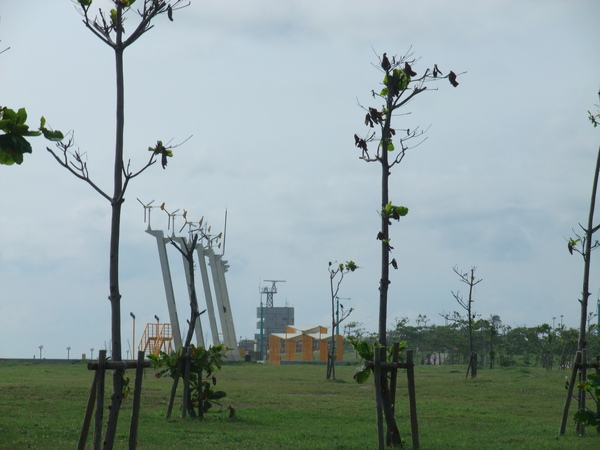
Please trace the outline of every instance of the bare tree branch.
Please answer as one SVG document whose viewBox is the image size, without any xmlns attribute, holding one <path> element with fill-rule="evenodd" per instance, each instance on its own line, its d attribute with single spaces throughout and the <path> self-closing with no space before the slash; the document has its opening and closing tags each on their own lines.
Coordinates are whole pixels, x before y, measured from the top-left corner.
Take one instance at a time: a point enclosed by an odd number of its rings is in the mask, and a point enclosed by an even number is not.
<svg viewBox="0 0 600 450">
<path fill-rule="evenodd" d="M 75 176 L 87 183 L 102 196 L 110 202 L 113 201 L 111 197 L 90 179 L 87 167 L 87 163 L 84 162 L 82 154 L 77 150 L 72 153 L 68 150 L 74 145 L 72 134 L 67 142 L 60 141 L 55 144 L 62 151 L 62 156 L 49 147 L 46 147 L 48 151 L 52 154 L 56 161 Z M 74 160 L 74 161 L 70 159 L 69 154 Z"/>
</svg>

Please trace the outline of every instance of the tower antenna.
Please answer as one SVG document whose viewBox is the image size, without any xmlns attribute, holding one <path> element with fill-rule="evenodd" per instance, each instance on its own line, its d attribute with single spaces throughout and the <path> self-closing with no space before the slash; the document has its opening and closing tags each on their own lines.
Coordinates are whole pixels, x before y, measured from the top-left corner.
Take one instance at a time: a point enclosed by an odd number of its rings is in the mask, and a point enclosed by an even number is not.
<svg viewBox="0 0 600 450">
<path fill-rule="evenodd" d="M 277 291 L 276 283 L 281 282 L 286 282 L 286 280 L 265 280 L 263 281 L 272 283 L 272 285 L 270 289 L 267 287 L 262 288 L 262 291 L 259 287 L 259 292 L 262 294 L 266 294 L 267 297 L 266 302 L 266 307 L 273 307 L 273 295 L 278 292 Z"/>
</svg>

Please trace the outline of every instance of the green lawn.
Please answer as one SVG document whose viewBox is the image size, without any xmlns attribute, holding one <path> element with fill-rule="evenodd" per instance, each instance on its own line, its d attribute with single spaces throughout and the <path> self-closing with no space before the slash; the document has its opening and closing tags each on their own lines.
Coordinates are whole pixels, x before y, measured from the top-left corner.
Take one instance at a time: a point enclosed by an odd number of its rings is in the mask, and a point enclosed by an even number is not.
<svg viewBox="0 0 600 450">
<path fill-rule="evenodd" d="M 205 421 L 175 418 L 168 421 L 164 418 L 171 379 L 156 379 L 150 369 L 146 373 L 139 431 L 139 449 L 185 448 L 218 449 L 363 449 L 376 448 L 373 384 L 357 385 L 352 378 L 354 366 L 336 367 L 337 381 L 325 381 L 325 365 L 293 365 L 275 366 L 252 363 L 226 364 L 218 375 L 218 387 L 228 393 L 224 404 L 236 408 L 236 416 L 229 419 L 227 411 L 208 414 Z M 421 449 L 463 448 L 484 449 L 581 449 L 600 448 L 600 439 L 592 429 L 583 437 L 576 436 L 571 418 L 566 436 L 556 440 L 565 394 L 565 371 L 526 368 L 480 369 L 478 379 L 464 379 L 466 366 L 416 366 L 416 380 Z M 83 363 L 69 364 L 0 363 L 0 449 L 40 448 L 75 448 L 93 375 Z M 408 448 L 412 448 L 404 372 L 400 372 L 397 403 L 398 422 Z M 117 448 L 126 448 L 132 398 L 127 398 L 122 406 Z"/>
</svg>

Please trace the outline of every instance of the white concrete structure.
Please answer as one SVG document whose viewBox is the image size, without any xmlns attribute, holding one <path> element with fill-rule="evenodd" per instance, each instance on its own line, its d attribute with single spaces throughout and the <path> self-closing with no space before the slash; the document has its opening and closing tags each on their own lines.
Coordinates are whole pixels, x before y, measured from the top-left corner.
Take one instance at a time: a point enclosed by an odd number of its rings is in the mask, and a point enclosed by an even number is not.
<svg viewBox="0 0 600 450">
<path fill-rule="evenodd" d="M 199 242 L 195 248 L 201 277 L 194 277 L 201 282 L 196 282 L 196 286 L 202 285 L 213 343 L 215 345 L 222 343 L 227 347 L 232 349 L 227 352 L 228 359 L 233 362 L 240 359 L 236 337 L 232 312 L 225 279 L 225 273 L 228 267 L 227 261 L 223 260 L 221 255 L 216 255 L 210 244 L 206 248 Z M 170 320 L 172 325 L 173 338 L 178 349 L 182 344 L 182 336 L 178 316 L 166 245 L 175 242 L 180 246 L 184 243 L 190 246 L 190 242 L 183 237 L 165 237 L 162 230 L 151 230 L 149 223 L 146 232 L 156 238 Z M 205 346 L 204 338 L 201 323 L 197 320 L 195 326 L 196 341 L 198 346 Z M 187 260 L 182 256 L 184 270 L 186 277 L 189 293 L 190 285 L 190 275 Z M 212 282 L 217 307 L 214 306 L 210 280 L 206 263 L 207 259 L 211 268 Z M 217 326 L 216 315 L 220 316 L 221 334 Z M 198 304 L 198 311 L 204 310 L 203 305 Z M 221 343 L 220 335 L 224 336 Z"/>
</svg>

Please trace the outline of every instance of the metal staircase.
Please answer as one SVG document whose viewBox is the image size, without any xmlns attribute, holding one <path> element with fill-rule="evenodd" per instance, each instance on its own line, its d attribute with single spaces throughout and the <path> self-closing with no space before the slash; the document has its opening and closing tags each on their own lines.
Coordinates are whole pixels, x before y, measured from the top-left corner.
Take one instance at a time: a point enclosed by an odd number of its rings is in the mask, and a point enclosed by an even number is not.
<svg viewBox="0 0 600 450">
<path fill-rule="evenodd" d="M 172 345 L 173 338 L 171 324 L 169 323 L 148 323 L 145 329 L 139 344 L 138 349 L 148 354 L 149 353 L 157 355 L 162 351 L 166 353 L 170 353 L 173 350 Z"/>
</svg>

